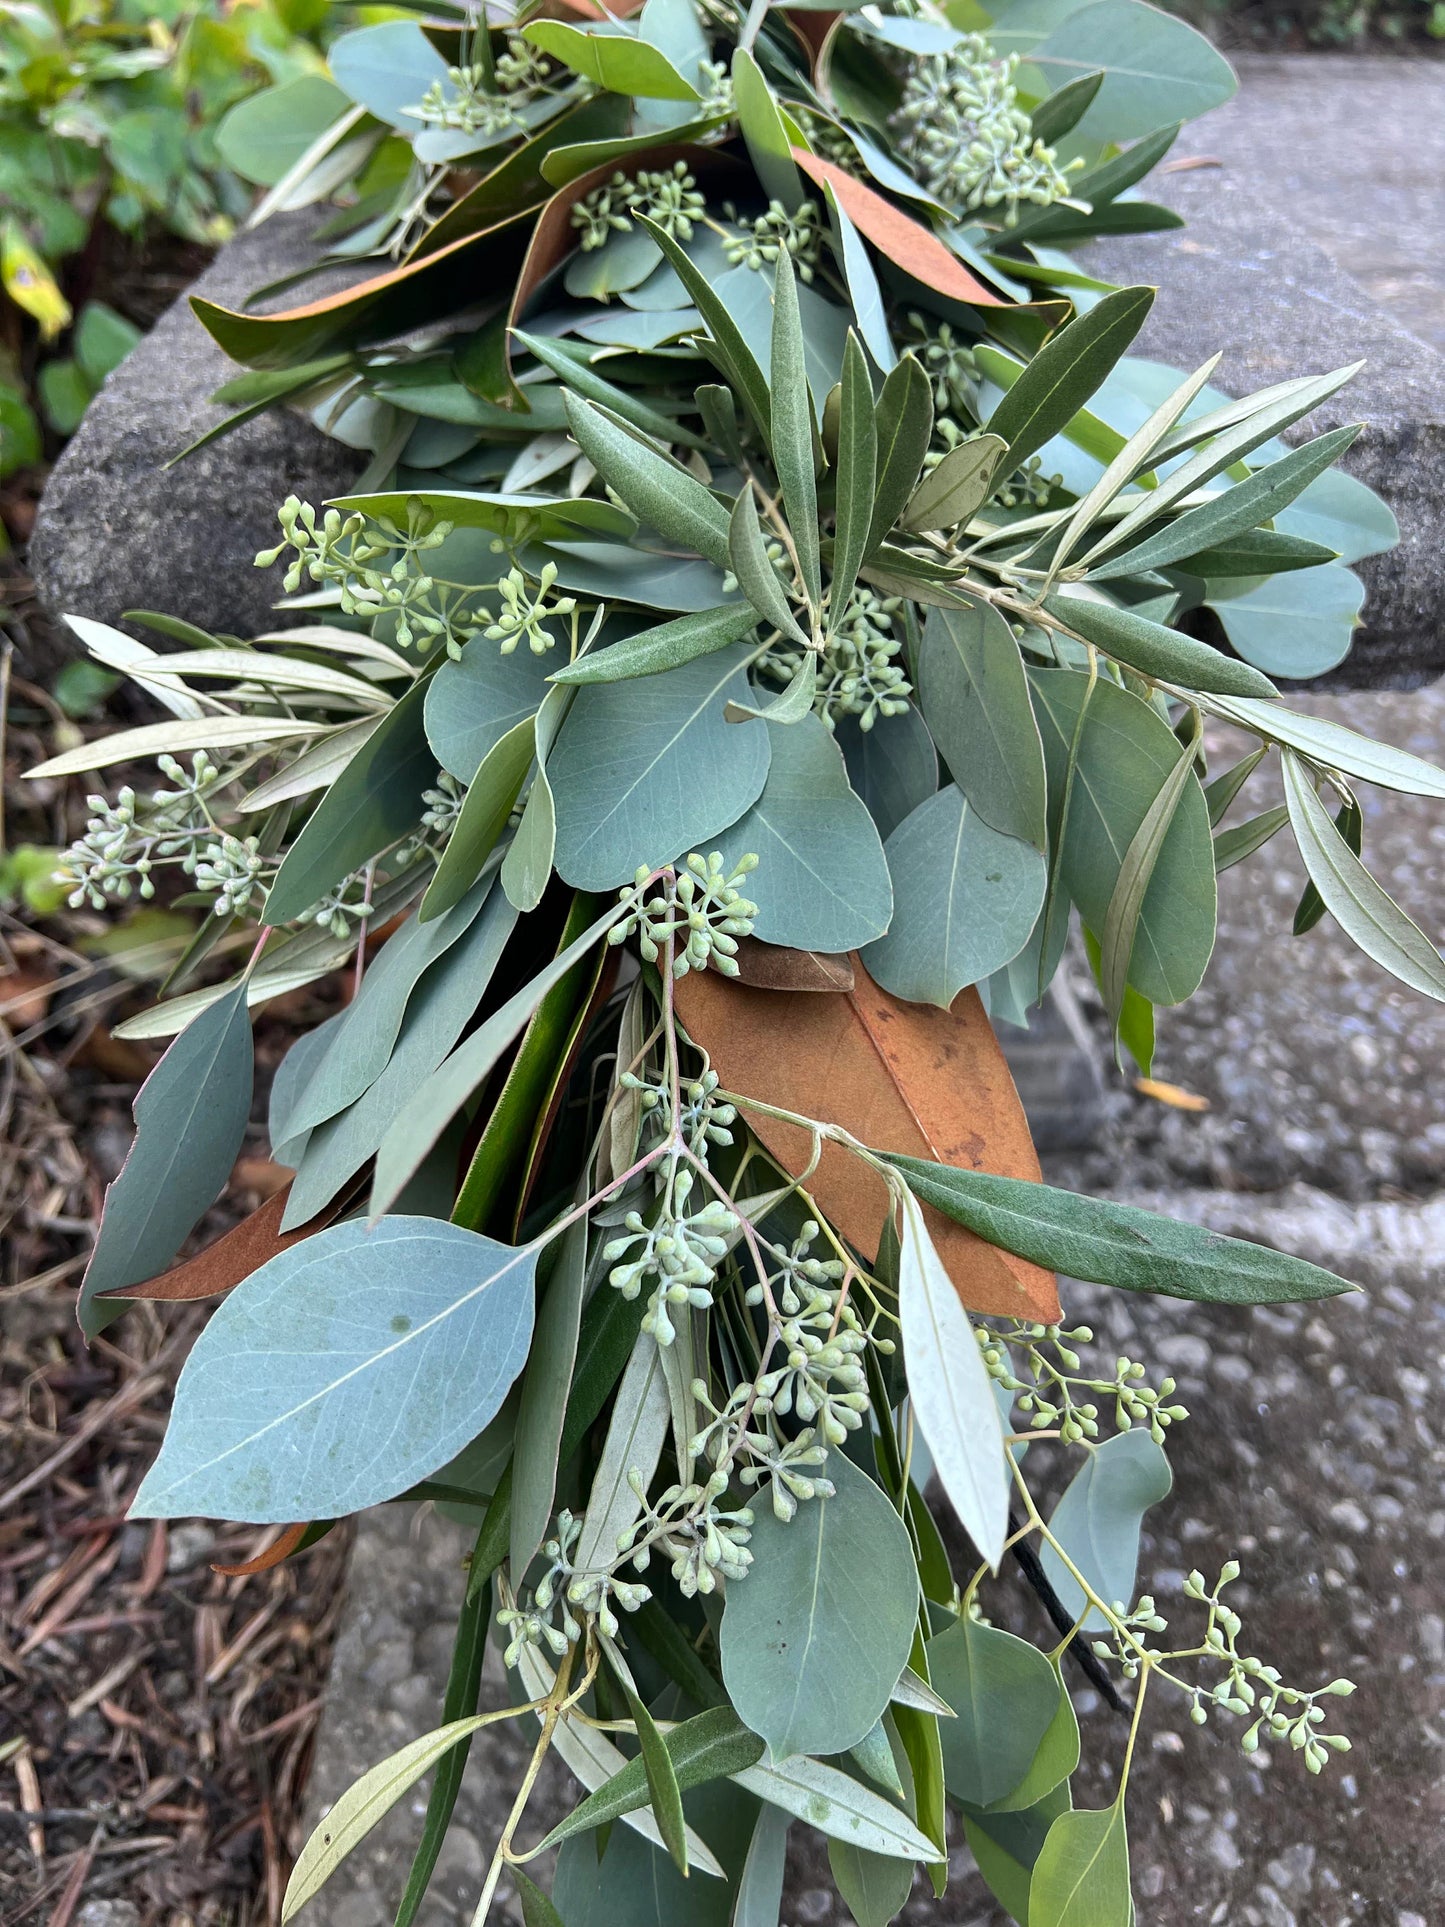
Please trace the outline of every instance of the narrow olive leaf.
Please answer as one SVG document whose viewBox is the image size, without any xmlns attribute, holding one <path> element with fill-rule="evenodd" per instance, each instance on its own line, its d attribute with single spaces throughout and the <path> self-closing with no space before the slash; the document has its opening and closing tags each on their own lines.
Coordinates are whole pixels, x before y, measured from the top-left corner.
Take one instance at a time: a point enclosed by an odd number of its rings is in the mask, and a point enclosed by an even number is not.
<svg viewBox="0 0 1445 1927">
<path fill-rule="evenodd" d="M 1084 559 L 1092 569 L 1107 554 L 1134 541 L 1144 528 L 1329 397 L 1351 377 L 1360 363 L 1334 373 L 1267 392 L 1271 398 L 1254 397 L 1261 405 L 1252 409 L 1247 402 L 1186 424 L 1165 439 L 1154 452 L 1156 466 L 1182 448 L 1203 440 L 1204 446 L 1168 474 L 1100 540 Z M 1218 422 L 1217 433 L 1206 425 Z"/>
<path fill-rule="evenodd" d="M 607 648 L 581 656 L 576 661 L 552 673 L 549 679 L 554 684 L 579 685 L 626 680 L 661 673 L 744 638 L 756 626 L 757 615 L 749 603 L 735 602 L 674 619 L 625 638 Z"/>
<path fill-rule="evenodd" d="M 315 1896 L 345 1858 L 400 1799 L 449 1750 L 485 1723 L 485 1716 L 471 1716 L 450 1723 L 415 1740 L 369 1770 L 341 1795 L 310 1835 L 295 1864 L 283 1898 L 281 1920 L 286 1924 Z"/>
<path fill-rule="evenodd" d="M 973 811 L 992 829 L 1043 849 L 1047 844 L 1046 775 L 1043 750 L 1019 646 L 1005 617 L 990 604 L 979 602 L 964 610 L 930 610 L 914 660 L 918 697 L 931 736 Z"/>
<path fill-rule="evenodd" d="M 1399 980 L 1437 1001 L 1445 1001 L 1445 961 L 1427 936 L 1376 882 L 1335 826 L 1316 793 L 1305 766 L 1288 751 L 1282 757 L 1287 809 L 1301 856 L 1325 907 L 1359 948 Z"/>
<path fill-rule="evenodd" d="M 913 493 L 932 435 L 934 413 L 931 383 L 917 358 L 912 353 L 903 355 L 885 380 L 876 408 L 877 459 L 877 487 L 864 550 L 865 560 L 883 544 Z"/>
<path fill-rule="evenodd" d="M 842 370 L 836 473 L 834 554 L 830 587 L 829 630 L 834 629 L 846 610 L 865 551 L 876 491 L 877 441 L 873 393 L 864 352 L 855 333 L 849 329 Z"/>
<path fill-rule="evenodd" d="M 786 1867 L 788 1835 L 791 1823 L 791 1816 L 774 1805 L 764 1803 L 759 1812 L 738 1885 L 731 1927 L 779 1927 Z"/>
<path fill-rule="evenodd" d="M 772 455 L 805 591 L 815 613 L 820 608 L 822 595 L 814 454 L 817 438 L 807 377 L 805 347 L 793 259 L 786 248 L 779 251 L 775 274 L 770 374 Z"/>
<path fill-rule="evenodd" d="M 920 1211 L 911 1197 L 904 1200 L 900 1264 L 899 1313 L 908 1383 L 917 1422 L 932 1454 L 936 1472 L 962 1524 L 988 1565 L 997 1568 L 1007 1533 L 1010 1473 L 997 1402 L 967 1315 L 935 1249 Z M 914 1160 L 898 1159 L 907 1176 Z"/>
<path fill-rule="evenodd" d="M 1072 633 L 1147 676 L 1195 690 L 1232 696 L 1260 698 L 1278 694 L 1270 680 L 1251 666 L 1128 609 L 1078 596 L 1054 594 L 1045 598 L 1044 610 Z"/>
<path fill-rule="evenodd" d="M 422 1831 L 393 1927 L 410 1927 L 424 1898 L 449 1827 L 470 1750 L 470 1740 L 464 1737 L 460 1745 L 447 1752 L 437 1764 Z M 474 1596 L 462 1598 L 443 1706 L 443 1725 L 470 1717 L 477 1710 L 489 1628 L 492 1588 L 485 1584 Z"/>
<path fill-rule="evenodd" d="M 668 232 L 640 213 L 633 218 L 654 240 L 683 283 L 717 347 L 730 382 L 743 401 L 757 428 L 765 438 L 771 433 L 771 407 L 768 382 L 752 350 L 724 302 L 714 292 L 710 281 Z"/>
<path fill-rule="evenodd" d="M 1182 571 L 1206 579 L 1270 575 L 1315 569 L 1340 559 L 1339 551 L 1319 542 L 1266 529 L 1249 530 L 1226 541 L 1183 557 L 1178 565 Z"/>
<path fill-rule="evenodd" d="M 1184 513 L 1155 535 L 1089 571 L 1089 580 L 1102 580 L 1161 569 L 1218 544 L 1222 546 L 1276 516 L 1350 447 L 1360 432 L 1359 424 L 1337 429 L 1295 449 L 1210 500 Z"/>
<path fill-rule="evenodd" d="M 601 476 L 632 512 L 668 539 L 680 543 L 723 568 L 728 567 L 728 514 L 701 483 L 614 425 L 593 404 L 567 392 L 564 397 L 568 421 L 575 440 Z"/>
<path fill-rule="evenodd" d="M 1368 738 L 1330 721 L 1293 712 L 1275 703 L 1213 698 L 1208 706 L 1212 711 L 1264 738 L 1301 752 L 1315 761 L 1376 785 L 1408 794 L 1445 798 L 1445 770 L 1394 746 Z"/>
<path fill-rule="evenodd" d="M 553 1506 L 563 1423 L 577 1352 L 583 1296 L 586 1278 L 587 1220 L 581 1217 L 563 1234 L 537 1315 L 535 1333 L 517 1412 L 510 1526 L 510 1560 L 512 1572 L 524 1575 L 543 1539 Z"/>
<path fill-rule="evenodd" d="M 80 1291 L 77 1313 L 86 1338 L 93 1338 L 125 1309 L 124 1302 L 107 1302 L 102 1295 L 149 1279 L 168 1268 L 184 1241 L 224 1187 L 243 1144 L 253 1087 L 253 1054 L 244 978 L 197 1015 L 179 1034 L 142 1085 L 134 1104 L 136 1134 L 122 1169 L 106 1191 L 101 1222 Z M 292 1511 L 282 1523 L 313 1514 Z"/>
<path fill-rule="evenodd" d="M 1112 1025 L 1117 1029 L 1128 986 L 1128 974 L 1145 899 L 1161 853 L 1187 785 L 1193 779 L 1194 759 L 1192 748 L 1184 748 L 1168 774 L 1130 842 L 1122 861 L 1110 900 L 1101 939 L 1101 990 Z"/>
<path fill-rule="evenodd" d="M 536 724 L 532 716 L 514 725 L 488 753 L 467 790 L 459 814 L 417 913 L 424 924 L 451 911 L 471 890 L 507 824 L 533 760 Z"/>
<path fill-rule="evenodd" d="M 418 824 L 423 790 L 436 774 L 437 760 L 428 743 L 424 725 L 425 685 L 415 684 L 406 691 L 318 803 L 284 858 L 267 899 L 267 919 L 277 925 L 302 917 L 335 886 Z"/>
<path fill-rule="evenodd" d="M 948 451 L 934 469 L 927 473 L 904 508 L 901 519 L 904 527 L 919 532 L 950 529 L 969 521 L 989 495 L 1005 448 L 1000 438 L 986 433 L 975 437 Z"/>
<path fill-rule="evenodd" d="M 1157 447 L 1214 372 L 1221 357 L 1217 354 L 1182 382 L 1146 419 L 1109 463 L 1101 477 L 1079 501 L 1064 528 L 1051 557 L 1054 571 L 1061 569 L 1078 542 L 1121 489 L 1147 465 Z"/>
<path fill-rule="evenodd" d="M 1153 288 L 1136 287 L 1116 290 L 1062 328 L 1035 355 L 996 407 L 985 427 L 1007 445 L 999 467 L 1006 477 L 1066 426 L 1104 382 L 1142 326 L 1155 297 Z"/>
<path fill-rule="evenodd" d="M 1070 1618 L 1087 1631 L 1106 1630 L 1106 1614 L 1093 1604 L 1069 1565 L 1073 1566 L 1094 1596 L 1108 1606 L 1127 1610 L 1134 1598 L 1143 1514 L 1163 1500 L 1173 1487 L 1168 1458 L 1147 1430 L 1141 1427 L 1115 1435 L 1092 1452 L 1059 1499 L 1049 1523 L 1050 1540 L 1040 1549 L 1043 1569 Z"/>
<path fill-rule="evenodd" d="M 204 717 L 156 723 L 105 734 L 24 771 L 27 779 L 56 778 L 89 772 L 126 762 L 149 760 L 163 753 L 182 755 L 198 749 L 246 748 L 327 733 L 328 724 L 291 718 L 271 719 L 248 715 Z"/>
<path fill-rule="evenodd" d="M 759 1765 L 730 1776 L 739 1786 L 831 1837 L 845 1840 L 864 1850 L 929 1863 L 937 1856 L 937 1848 L 897 1806 L 839 1769 L 807 1756 L 798 1756 L 769 1766 Z"/>
<path fill-rule="evenodd" d="M 1244 822 L 1216 833 L 1212 839 L 1216 876 L 1252 855 L 1282 829 L 1289 820 L 1288 810 L 1283 806 L 1276 806 Z"/>
<path fill-rule="evenodd" d="M 1126 1289 L 1218 1303 L 1246 1304 L 1303 1301 L 1356 1289 L 1349 1282 L 1309 1262 L 1201 1227 L 1129 1206 L 1027 1181 L 940 1165 L 901 1155 L 883 1154 L 901 1171 L 916 1196 L 993 1244 L 1067 1276 Z"/>
<path fill-rule="evenodd" d="M 634 392 L 620 388 L 602 378 L 584 361 L 560 348 L 555 342 L 513 327 L 510 332 L 535 358 L 554 371 L 570 389 L 587 399 L 609 409 L 624 420 L 664 443 L 695 448 L 704 447 L 702 439 L 667 415 L 661 414 L 639 399 Z"/>
<path fill-rule="evenodd" d="M 1351 795 L 1343 801 L 1335 817 L 1335 828 L 1357 859 L 1362 855 L 1364 821 L 1358 801 Z M 1313 881 L 1307 883 L 1295 911 L 1292 930 L 1295 937 L 1306 934 L 1317 925 L 1326 913 L 1326 907 Z"/>
<path fill-rule="evenodd" d="M 761 706 L 733 700 L 728 702 L 724 713 L 729 722 L 739 722 L 757 718 L 773 724 L 786 725 L 796 724 L 811 715 L 816 694 L 817 672 L 817 656 L 810 651 L 801 657 L 797 668 L 784 688 L 772 701 Z"/>
<path fill-rule="evenodd" d="M 777 570 L 767 551 L 751 487 L 746 485 L 737 496 L 730 519 L 728 547 L 729 565 L 755 614 L 806 649 L 809 639 L 795 617 Z"/>
<path fill-rule="evenodd" d="M 661 1740 L 678 1789 L 684 1792 L 715 1779 L 732 1777 L 747 1770 L 763 1756 L 764 1742 L 747 1728 L 730 1707 L 712 1708 L 672 1728 Z M 628 1762 L 559 1823 L 541 1844 L 550 1848 L 575 1835 L 607 1824 L 649 1804 L 649 1781 L 644 1756 L 638 1755 Z"/>
<path fill-rule="evenodd" d="M 686 1826 L 679 1778 L 671 1753 L 648 1709 L 634 1692 L 627 1690 L 627 1701 L 637 1732 L 641 1759 L 645 1770 L 648 1799 L 669 1855 L 684 1877 L 689 1871 L 686 1838 Z M 723 1778 L 726 1773 L 719 1771 L 710 1777 Z"/>
<path fill-rule="evenodd" d="M 1108 1809 L 1065 1811 L 1053 1821 L 1032 1873 L 1028 1889 L 1028 1919 L 1031 1927 L 1120 1927 L 1133 1918 L 1127 1833 L 1122 1798 Z"/>
<path fill-rule="evenodd" d="M 1262 745 L 1205 785 L 1203 790 L 1211 828 L 1217 827 L 1233 802 L 1268 751 Z"/>
<path fill-rule="evenodd" d="M 371 1230 L 354 1218 L 322 1231 L 281 1253 L 228 1294 L 206 1325 L 182 1372 L 165 1441 L 132 1506 L 134 1518 L 202 1516 L 270 1523 L 347 1515 L 403 1492 L 448 1461 L 492 1419 L 525 1360 L 532 1332 L 534 1248 L 514 1249 L 434 1219 L 397 1216 Z M 409 1422 L 399 1427 L 394 1415 L 405 1408 Z"/>
<path fill-rule="evenodd" d="M 668 1428 L 670 1410 L 660 1347 L 648 1332 L 639 1333 L 618 1389 L 600 1459 L 595 1470 L 573 1562 L 578 1574 L 612 1569 L 620 1542 L 642 1511 L 641 1492 L 633 1489 L 633 1479 L 639 1479 L 644 1492 L 656 1468 Z"/>
</svg>

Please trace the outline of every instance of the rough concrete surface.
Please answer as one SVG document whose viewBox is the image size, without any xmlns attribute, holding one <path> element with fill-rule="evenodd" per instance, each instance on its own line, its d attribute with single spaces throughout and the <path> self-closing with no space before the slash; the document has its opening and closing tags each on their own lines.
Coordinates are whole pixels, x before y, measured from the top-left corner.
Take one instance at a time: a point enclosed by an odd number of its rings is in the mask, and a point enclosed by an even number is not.
<svg viewBox="0 0 1445 1927">
<path fill-rule="evenodd" d="M 1184 216 L 1184 229 L 1096 242 L 1086 255 L 1108 279 L 1158 284 L 1160 292 L 1137 346 L 1141 352 L 1191 368 L 1223 348 L 1218 385 L 1238 395 L 1304 373 L 1317 373 L 1365 358 L 1362 372 L 1307 420 L 1313 434 L 1353 421 L 1367 424 L 1342 465 L 1378 490 L 1394 509 L 1403 530 L 1399 548 L 1358 565 L 1368 587 L 1364 628 L 1332 684 L 1411 686 L 1445 670 L 1445 576 L 1439 539 L 1439 506 L 1445 475 L 1445 258 L 1437 191 L 1445 159 L 1445 64 L 1342 56 L 1245 58 L 1237 97 L 1185 128 L 1173 157 L 1213 163 L 1151 177 L 1146 191 Z"/>
<path fill-rule="evenodd" d="M 292 491 L 316 501 L 345 491 L 365 459 L 286 408 L 269 410 L 169 469 L 163 465 L 230 412 L 208 399 L 219 385 L 241 372 L 211 340 L 182 296 L 107 381 L 47 481 L 28 556 L 41 598 L 54 615 L 75 613 L 115 624 L 130 609 L 151 609 L 184 618 L 207 630 L 253 635 L 268 625 L 281 590 L 277 573 L 254 569 L 254 555 L 276 539 L 275 508 Z M 277 217 L 225 247 L 191 290 L 224 306 L 241 306 L 256 289 L 314 260 L 315 213 Z M 31 664 L 32 673 L 56 666 Z"/>
</svg>

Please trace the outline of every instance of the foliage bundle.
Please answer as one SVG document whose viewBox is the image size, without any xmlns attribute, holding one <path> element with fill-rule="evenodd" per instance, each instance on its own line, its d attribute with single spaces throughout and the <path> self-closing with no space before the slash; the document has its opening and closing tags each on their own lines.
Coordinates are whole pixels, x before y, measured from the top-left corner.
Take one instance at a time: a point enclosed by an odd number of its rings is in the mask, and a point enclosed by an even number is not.
<svg viewBox="0 0 1445 1927">
<path fill-rule="evenodd" d="M 139 1516 L 209 1515 L 286 1525 L 276 1558 L 367 1505 L 425 1497 L 473 1528 L 443 1722 L 350 1789 L 303 1852 L 286 1899 L 289 1918 L 384 1810 L 431 1770 L 430 1805 L 397 1919 L 412 1921 L 438 1856 L 472 1734 L 499 1718 L 530 1725 L 537 1744 L 476 1902 L 481 1923 L 505 1875 L 537 1924 L 776 1923 L 789 1825 L 821 1829 L 838 1889 L 862 1927 L 894 1917 L 920 1869 L 943 1891 L 950 1810 L 1002 1907 L 1028 1927 L 1126 1927 L 1131 1736 L 1109 1809 L 1072 1807 L 1079 1743 L 1064 1667 L 1134 1682 L 1134 1727 L 1150 1683 L 1318 1772 L 1347 1742 L 1328 1718 L 1347 1681 L 1296 1687 L 1253 1651 L 1226 1591 L 1239 1569 L 1189 1576 L 1187 1628 L 1135 1593 L 1141 1519 L 1167 1492 L 1176 1389 L 1064 1323 L 1052 1274 L 1237 1306 L 1334 1295 L 1345 1282 L 1301 1260 L 1044 1185 L 988 1018 L 1026 1023 L 1079 925 L 1121 1052 L 1149 1069 L 1155 1009 L 1196 989 L 1214 944 L 1216 875 L 1289 825 L 1312 877 L 1296 929 L 1329 914 L 1404 982 L 1445 997 L 1445 963 L 1363 867 L 1356 782 L 1445 796 L 1442 771 L 1285 705 L 1270 679 L 1338 659 L 1360 602 L 1348 561 L 1391 540 L 1388 514 L 1332 466 L 1352 432 L 1280 442 L 1350 371 L 1295 379 L 1241 400 L 1127 354 L 1152 297 L 1094 281 L 1063 244 L 1170 218 L 1131 191 L 1230 76 L 1190 30 L 1134 0 L 955 23 L 926 6 L 829 15 L 650 0 L 638 15 L 372 26 L 337 43 L 318 125 L 265 96 L 229 124 L 232 143 L 288 129 L 268 207 L 350 191 L 331 244 L 394 261 L 348 291 L 272 315 L 202 312 L 247 371 L 228 390 L 239 415 L 289 398 L 367 453 L 351 498 L 281 508 L 286 626 L 247 641 L 152 617 L 166 652 L 84 623 L 86 641 L 172 712 L 47 763 L 53 777 L 161 754 L 163 788 L 102 797 L 68 864 L 77 903 L 153 896 L 171 869 L 208 914 L 139 1035 L 176 1037 L 138 1099 L 135 1148 L 109 1195 L 80 1310 L 95 1333 L 132 1298 L 224 1297 L 190 1358 Z M 197 1258 L 173 1260 L 228 1175 L 251 1109 L 250 1007 L 355 962 L 355 996 L 288 1053 L 269 1101 L 273 1154 L 296 1172 L 286 1192 Z M 545 1841 L 529 1837 L 526 1801 L 548 1750 L 587 1791 Z M 1054 1629 L 1044 1650 L 993 1623 L 987 1607 L 1009 1559 Z M 1225 821 L 1268 755 L 1282 765 L 1285 803 Z M 488 1637 L 503 1648 L 512 1703 L 476 1712 Z M 1242 762 L 1207 768 L 1208 723 L 1256 738 Z M 1035 1491 L 1034 1440 L 1073 1457 L 1062 1492 Z M 925 1490 L 931 1473 L 968 1540 L 952 1558 Z M 550 1899 L 525 1872 L 542 1846 L 561 1846 Z"/>
</svg>

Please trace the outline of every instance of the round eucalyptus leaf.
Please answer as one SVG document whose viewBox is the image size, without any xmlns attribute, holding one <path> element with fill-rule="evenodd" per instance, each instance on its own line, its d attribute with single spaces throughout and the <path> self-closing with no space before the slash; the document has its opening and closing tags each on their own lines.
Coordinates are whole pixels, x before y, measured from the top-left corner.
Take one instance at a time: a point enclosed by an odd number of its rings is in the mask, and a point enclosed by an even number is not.
<svg viewBox="0 0 1445 1927">
<path fill-rule="evenodd" d="M 1133 1603 L 1143 1513 L 1170 1493 L 1173 1478 L 1166 1455 L 1147 1430 L 1137 1428 L 1111 1438 L 1094 1450 L 1061 1496 L 1049 1527 L 1096 1595 L 1112 1605 Z M 1066 1611 L 1087 1631 L 1104 1630 L 1106 1622 L 1052 1546 L 1045 1544 L 1041 1555 L 1044 1569 Z"/>
<path fill-rule="evenodd" d="M 359 1219 L 336 1225 L 284 1251 L 232 1290 L 209 1321 L 183 1369 L 165 1441 L 132 1507 L 134 1517 L 204 1516 L 258 1523 L 341 1517 L 396 1496 L 449 1460 L 488 1425 L 525 1362 L 532 1331 L 535 1251 L 512 1248 L 436 1219 L 396 1216 L 370 1229 Z"/>
<path fill-rule="evenodd" d="M 498 641 L 477 635 L 464 645 L 460 658 L 441 665 L 426 690 L 424 717 L 428 742 L 443 767 L 459 780 L 470 783 L 489 751 L 518 723 L 536 712 L 548 690 L 547 676 L 559 665 L 555 650 L 538 657 L 523 642 L 511 654 L 503 655 Z"/>
<path fill-rule="evenodd" d="M 1349 652 L 1364 598 L 1364 584 L 1355 573 L 1337 563 L 1276 575 L 1258 581 L 1215 579 L 1207 584 L 1207 599 L 1237 652 L 1255 666 L 1277 677 L 1304 678 L 1319 675 L 1336 666 Z"/>
<path fill-rule="evenodd" d="M 729 1586 L 722 1624 L 721 1652 L 724 1683 L 740 1717 L 769 1744 L 775 1758 L 842 1753 L 863 1740 L 881 1715 L 909 1656 L 917 1620 L 918 1582 L 907 1530 L 880 1488 L 839 1451 L 829 1453 L 825 1474 L 836 1487 L 835 1496 L 803 1502 L 791 1522 L 781 1522 L 766 1503 L 756 1503 L 752 1543 L 754 1562 L 745 1581 Z"/>
<path fill-rule="evenodd" d="M 964 1616 L 927 1644 L 930 1681 L 953 1709 L 956 1718 L 939 1722 L 945 1777 L 950 1797 L 977 1806 L 986 1806 L 1013 1793 L 1028 1774 L 1036 1754 L 1055 1717 L 1061 1691 L 1060 1679 L 1046 1656 L 1032 1643 Z"/>
</svg>

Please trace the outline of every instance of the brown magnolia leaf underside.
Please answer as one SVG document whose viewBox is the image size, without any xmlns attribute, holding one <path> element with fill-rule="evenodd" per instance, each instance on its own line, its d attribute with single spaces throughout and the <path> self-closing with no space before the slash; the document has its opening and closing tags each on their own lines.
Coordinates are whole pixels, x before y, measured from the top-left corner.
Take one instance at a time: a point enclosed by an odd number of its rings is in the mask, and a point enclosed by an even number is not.
<svg viewBox="0 0 1445 1927">
<path fill-rule="evenodd" d="M 226 1577 L 247 1577 L 273 1569 L 299 1549 L 310 1528 L 305 1521 L 284 1527 L 280 1534 L 265 1550 L 246 1561 L 234 1564 L 212 1563 L 211 1571 Z"/>
<path fill-rule="evenodd" d="M 855 973 L 852 959 L 846 955 L 834 955 L 768 944 L 752 938 L 739 939 L 735 960 L 738 966 L 738 982 L 766 990 L 809 992 L 842 992 L 854 989 Z"/>
<path fill-rule="evenodd" d="M 692 1040 L 706 1051 L 725 1088 L 804 1116 L 840 1125 L 869 1147 L 1037 1182 L 1041 1174 L 1024 1113 L 1000 1047 L 975 990 L 964 990 L 949 1011 L 902 1002 L 876 986 L 855 957 L 855 984 L 847 994 L 820 996 L 759 989 L 727 980 L 714 972 L 690 973 L 675 985 L 677 1015 Z M 925 1205 L 923 1215 L 962 1302 L 975 1312 L 1057 1322 L 1060 1308 L 1053 1274 L 989 1243 Z M 865 1255 L 876 1252 L 887 1210 L 887 1189 L 880 1178 L 843 1146 L 827 1145 L 807 1188 L 838 1230 Z M 794 1176 L 805 1170 L 811 1151 L 810 1133 L 800 1127 L 750 1113 L 748 1123 L 778 1163 Z"/>
<path fill-rule="evenodd" d="M 875 246 L 884 257 L 916 281 L 946 297 L 971 306 L 1006 307 L 1014 304 L 976 278 L 933 232 L 838 165 L 795 145 L 791 150 L 794 162 L 820 186 L 830 186 L 837 202 L 863 236 Z"/>
<path fill-rule="evenodd" d="M 201 1252 L 147 1281 L 105 1295 L 109 1298 L 179 1302 L 203 1299 L 227 1292 L 271 1259 L 330 1223 L 345 1205 L 345 1194 L 307 1224 L 286 1234 L 279 1230 L 291 1187 L 289 1181 L 257 1209 Z"/>
</svg>

